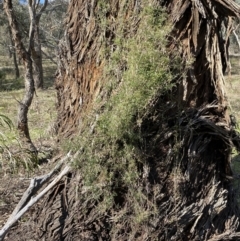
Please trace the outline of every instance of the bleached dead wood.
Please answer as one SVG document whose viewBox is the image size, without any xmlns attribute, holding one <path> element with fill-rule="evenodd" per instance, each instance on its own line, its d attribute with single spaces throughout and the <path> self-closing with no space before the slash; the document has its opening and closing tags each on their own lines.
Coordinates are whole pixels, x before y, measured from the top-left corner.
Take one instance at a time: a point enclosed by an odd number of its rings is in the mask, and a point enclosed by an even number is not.
<svg viewBox="0 0 240 241">
<path fill-rule="evenodd" d="M 66 160 L 70 158 L 70 151 L 65 157 L 61 159 L 57 165 L 56 165 L 52 171 L 45 175 L 31 179 L 30 184 L 28 188 L 23 195 L 20 201 L 9 218 L 8 220 L 11 220 L 26 204 L 30 199 L 33 195 L 34 196 L 41 187 L 52 178 L 55 173 L 58 172 Z"/>
<path fill-rule="evenodd" d="M 69 173 L 71 169 L 70 161 L 70 163 L 68 163 L 58 176 L 44 189 L 40 192 L 37 196 L 33 197 L 42 186 L 52 178 L 54 174 L 60 170 L 66 160 L 67 160 L 71 157 L 70 152 L 63 158 L 62 158 L 52 171 L 45 175 L 38 177 L 32 179 L 28 188 L 23 195 L 22 198 L 16 207 L 6 223 L 0 231 L 0 241 L 2 241 L 9 230 L 33 205 L 37 202 L 50 190 L 62 179 L 62 177 Z M 74 157 L 78 154 L 76 154 L 72 158 L 73 161 Z"/>
</svg>

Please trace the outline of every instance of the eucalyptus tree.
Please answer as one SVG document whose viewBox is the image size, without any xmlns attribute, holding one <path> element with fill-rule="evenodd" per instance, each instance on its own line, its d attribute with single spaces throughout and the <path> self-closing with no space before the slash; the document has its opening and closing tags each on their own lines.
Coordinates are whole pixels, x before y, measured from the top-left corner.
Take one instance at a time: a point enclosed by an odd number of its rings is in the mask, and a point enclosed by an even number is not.
<svg viewBox="0 0 240 241">
<path fill-rule="evenodd" d="M 227 68 L 229 36 L 234 18 L 240 18 L 240 7 L 232 0 L 164 0 L 160 1 L 150 0 L 111 1 L 95 0 L 71 0 L 65 22 L 65 33 L 59 48 L 59 62 L 56 80 L 58 99 L 58 119 L 57 123 L 59 138 L 68 149 L 77 151 L 70 170 L 68 163 L 60 174 L 67 172 L 65 179 L 59 182 L 51 191 L 31 215 L 30 221 L 19 225 L 9 239 L 16 240 L 42 240 L 157 240 L 161 241 L 170 240 L 214 241 L 239 240 L 240 220 L 239 210 L 232 185 L 231 154 L 233 146 L 240 152 L 240 138 L 234 127 L 229 114 L 223 75 Z"/>
<path fill-rule="evenodd" d="M 56 0 L 54 1 L 50 1 L 48 5 L 43 13 L 40 28 L 42 47 L 42 52 L 45 58 L 51 60 L 55 65 L 56 63 L 56 57 L 57 53 L 56 50 L 60 40 L 63 37 L 64 33 L 64 21 L 68 5 L 68 1 L 64 0 Z"/>
<path fill-rule="evenodd" d="M 31 23 L 29 32 L 32 32 L 34 36 L 33 35 L 34 42 L 33 40 L 33 45 L 31 49 L 31 54 L 33 62 L 33 73 L 35 88 L 43 88 L 43 76 L 42 55 L 42 51 L 40 35 L 40 28 L 39 26 L 41 17 L 48 4 L 48 0 L 44 0 L 43 4 L 40 4 L 40 0 L 28 0 L 28 5 L 30 21 Z M 29 42 L 31 37 L 29 34 Z M 33 28 L 33 31 L 30 29 Z"/>
<path fill-rule="evenodd" d="M 12 0 L 4 0 L 3 3 L 4 9 L 8 19 L 9 25 L 11 29 L 12 36 L 18 56 L 22 59 L 24 65 L 25 79 L 24 77 L 25 87 L 25 94 L 23 98 L 19 103 L 19 107 L 17 125 L 19 132 L 21 140 L 24 146 L 33 152 L 38 152 L 31 140 L 28 125 L 28 111 L 30 106 L 32 102 L 35 91 L 34 81 L 33 74 L 33 69 L 32 54 L 34 47 L 35 25 L 34 20 L 32 17 L 29 32 L 29 40 L 28 45 L 29 46 L 25 47 L 23 41 L 20 31 L 19 25 L 17 21 L 16 15 L 13 7 Z M 33 13 L 31 16 L 33 17 Z"/>
<path fill-rule="evenodd" d="M 13 41 L 12 39 L 11 30 L 3 10 L 3 4 L 1 1 L 0 5 L 0 9 L 2 10 L 0 13 L 0 29 L 1 35 L 0 39 L 1 53 L 2 57 L 8 55 L 8 57 L 13 59 L 14 68 L 15 72 L 15 77 L 16 79 L 20 77 L 20 74 L 18 64 L 17 57 Z"/>
</svg>

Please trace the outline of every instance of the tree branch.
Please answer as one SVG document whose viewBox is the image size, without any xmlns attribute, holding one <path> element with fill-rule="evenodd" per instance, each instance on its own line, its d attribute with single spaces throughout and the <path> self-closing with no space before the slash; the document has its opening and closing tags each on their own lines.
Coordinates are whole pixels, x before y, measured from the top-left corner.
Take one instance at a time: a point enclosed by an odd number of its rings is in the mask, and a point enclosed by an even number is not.
<svg viewBox="0 0 240 241">
<path fill-rule="evenodd" d="M 51 62 L 57 65 L 57 62 L 49 55 L 42 50 L 41 50 L 43 55 L 47 57 L 49 59 L 51 60 L 49 61 L 53 61 Z"/>
<path fill-rule="evenodd" d="M 37 13 L 37 17 L 41 16 L 44 11 L 46 8 L 48 4 L 48 0 L 45 0 L 43 5 L 38 14 Z"/>
<path fill-rule="evenodd" d="M 0 231 L 0 241 L 2 241 L 9 230 L 33 205 L 37 202 L 50 190 L 62 179 L 62 177 L 69 173 L 71 169 L 71 163 L 77 155 L 79 153 L 77 153 L 72 157 L 72 161 L 68 164 L 65 167 L 59 175 L 44 189 L 40 192 L 37 196 L 33 197 L 42 186 L 51 179 L 54 174 L 59 171 L 63 164 L 71 157 L 70 152 L 63 158 L 60 161 L 51 172 L 47 174 L 40 177 L 37 177 L 32 179 L 28 188 L 23 195 L 22 198 L 16 207 L 6 223 Z"/>
<path fill-rule="evenodd" d="M 31 179 L 30 185 L 23 195 L 20 201 L 9 218 L 8 220 L 11 220 L 29 201 L 32 196 L 36 194 L 39 189 L 47 182 L 51 179 L 54 174 L 60 170 L 63 164 L 70 156 L 70 151 L 55 167 L 51 172 L 45 175 Z"/>
</svg>

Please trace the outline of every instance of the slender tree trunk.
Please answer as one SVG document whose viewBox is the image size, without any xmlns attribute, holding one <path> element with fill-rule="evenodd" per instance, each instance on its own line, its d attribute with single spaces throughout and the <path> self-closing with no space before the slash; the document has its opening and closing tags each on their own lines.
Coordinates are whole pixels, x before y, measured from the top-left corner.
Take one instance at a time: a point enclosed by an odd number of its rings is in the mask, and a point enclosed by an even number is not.
<svg viewBox="0 0 240 241">
<path fill-rule="evenodd" d="M 33 73 L 35 88 L 43 88 L 43 73 L 42 56 L 41 43 L 39 29 L 40 18 L 41 18 L 43 12 L 46 8 L 48 4 L 48 0 L 44 0 L 43 4 L 39 12 L 37 12 L 38 4 L 39 6 L 39 1 L 35 0 L 28 0 L 28 3 L 29 13 L 33 27 L 34 31 L 33 39 L 34 41 L 31 49 L 31 53 L 33 64 Z"/>
<path fill-rule="evenodd" d="M 36 20 L 35 19 L 35 24 L 34 29 L 35 27 L 34 40 L 34 47 L 32 50 L 33 67 L 33 71 L 34 83 L 36 88 L 43 88 L 43 73 L 42 58 L 41 43 L 39 33 L 39 22 L 40 18 L 35 16 Z"/>
<path fill-rule="evenodd" d="M 11 29 L 13 40 L 15 44 L 16 51 L 23 61 L 25 74 L 25 94 L 22 100 L 19 105 L 17 125 L 20 135 L 20 137 L 24 147 L 28 148 L 31 152 L 36 152 L 36 148 L 33 144 L 30 137 L 29 133 L 28 122 L 28 111 L 33 99 L 34 93 L 35 88 L 34 87 L 33 73 L 32 66 L 32 62 L 30 53 L 25 48 L 22 42 L 18 26 L 14 12 L 11 0 L 4 0 L 4 9 L 8 18 L 9 24 Z M 30 27 L 30 32 L 29 49 L 31 49 L 32 43 L 32 37 L 34 33 L 34 29 Z"/>
<path fill-rule="evenodd" d="M 15 72 L 15 77 L 17 80 L 20 76 L 20 74 L 18 64 L 17 57 L 15 49 L 14 48 L 13 57 Z"/>
<path fill-rule="evenodd" d="M 16 79 L 20 77 L 20 74 L 18 64 L 16 53 L 13 40 L 10 25 L 9 27 L 9 32 L 10 40 L 12 48 L 13 62 L 14 60 L 15 75 Z"/>
<path fill-rule="evenodd" d="M 20 102 L 19 107 L 17 125 L 17 127 L 19 131 L 21 140 L 25 144 L 26 142 L 26 146 L 30 151 L 34 152 L 37 152 L 36 148 L 33 144 L 30 137 L 28 125 L 28 114 L 29 108 L 32 102 L 35 91 L 33 76 L 32 61 L 29 55 L 26 56 L 28 57 L 24 60 L 25 80 L 25 94 L 23 100 Z"/>
</svg>

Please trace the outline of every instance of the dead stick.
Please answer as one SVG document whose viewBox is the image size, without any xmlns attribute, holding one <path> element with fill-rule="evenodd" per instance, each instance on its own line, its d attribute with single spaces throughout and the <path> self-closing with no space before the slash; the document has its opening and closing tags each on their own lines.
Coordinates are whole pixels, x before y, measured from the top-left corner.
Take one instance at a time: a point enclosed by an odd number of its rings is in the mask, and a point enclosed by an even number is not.
<svg viewBox="0 0 240 241">
<path fill-rule="evenodd" d="M 11 216 L 11 220 L 10 218 L 7 222 L 0 231 L 0 241 L 2 241 L 10 228 L 26 213 L 30 208 L 50 190 L 62 179 L 62 177 L 69 173 L 71 169 L 71 165 L 67 165 L 59 175 L 43 190 L 35 197 L 34 197 L 21 209 L 16 213 L 15 209 L 14 211 L 15 213 L 14 217 L 12 214 Z"/>
<path fill-rule="evenodd" d="M 24 193 L 21 199 L 11 215 L 8 220 L 11 220 L 27 203 L 40 189 L 44 184 L 50 180 L 55 173 L 59 171 L 64 163 L 70 156 L 70 151 L 66 156 L 59 161 L 59 162 L 51 172 L 45 175 L 31 179 L 31 180 L 30 184 L 28 188 Z M 7 222 L 8 224 L 8 221 Z"/>
</svg>

